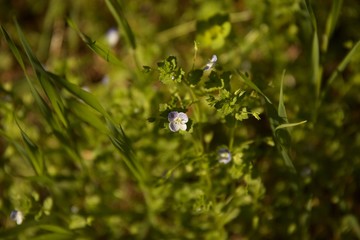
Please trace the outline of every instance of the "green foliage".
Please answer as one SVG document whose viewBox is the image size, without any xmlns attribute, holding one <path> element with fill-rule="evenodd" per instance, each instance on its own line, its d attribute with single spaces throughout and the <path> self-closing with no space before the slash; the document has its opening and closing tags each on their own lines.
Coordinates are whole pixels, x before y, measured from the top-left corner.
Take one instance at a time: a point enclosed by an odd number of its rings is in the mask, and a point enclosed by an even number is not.
<svg viewBox="0 0 360 240">
<path fill-rule="evenodd" d="M 357 200 L 360 190 L 360 136 L 358 132 L 360 72 L 359 32 L 354 27 L 360 18 L 355 13 L 360 10 L 355 0 L 322 2 L 304 0 L 288 1 L 184 1 L 148 2 L 105 0 L 93 4 L 80 0 L 59 5 L 52 1 L 24 2 L 15 8 L 7 2 L 0 11 L 2 18 L 0 50 L 0 139 L 1 239 L 357 239 L 360 235 Z M 175 117 L 169 118 L 171 112 L 181 112 L 187 115 L 186 130 L 172 132 Z M 106 32 L 110 28 L 118 30 L 119 42 L 109 44 Z M 14 209 L 25 217 L 17 222 L 9 217 Z M 16 21 L 12 20 L 12 13 L 16 13 Z"/>
<path fill-rule="evenodd" d="M 165 84 L 170 84 L 174 82 L 176 82 L 180 83 L 184 77 L 185 72 L 181 69 L 183 68 L 178 67 L 177 59 L 173 56 L 169 56 L 166 60 L 162 61 L 157 64 L 160 75 L 159 76 L 160 81 L 164 83 Z"/>
</svg>

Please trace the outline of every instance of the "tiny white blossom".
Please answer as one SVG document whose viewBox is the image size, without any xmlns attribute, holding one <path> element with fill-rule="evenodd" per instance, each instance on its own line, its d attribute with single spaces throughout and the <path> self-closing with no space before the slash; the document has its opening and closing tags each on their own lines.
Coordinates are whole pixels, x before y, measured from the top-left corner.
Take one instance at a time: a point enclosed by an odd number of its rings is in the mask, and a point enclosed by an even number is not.
<svg viewBox="0 0 360 240">
<path fill-rule="evenodd" d="M 10 215 L 10 219 L 14 221 L 17 221 L 15 222 L 19 225 L 22 224 L 23 220 L 24 220 L 24 216 L 22 212 L 17 210 L 13 210 Z"/>
<path fill-rule="evenodd" d="M 226 164 L 230 162 L 232 157 L 230 152 L 229 150 L 225 148 L 222 148 L 218 150 L 218 161 L 221 163 Z"/>
<path fill-rule="evenodd" d="M 187 125 L 186 124 L 188 121 L 188 116 L 185 114 L 186 113 L 173 111 L 168 114 L 169 125 L 169 129 L 173 132 L 176 132 L 180 130 L 184 131 L 187 129 Z"/>
<path fill-rule="evenodd" d="M 108 44 L 112 47 L 113 47 L 118 43 L 119 39 L 119 34 L 117 29 L 113 28 L 112 28 L 108 30 L 106 34 L 106 39 Z"/>
<path fill-rule="evenodd" d="M 213 68 L 213 67 L 215 64 L 217 60 L 217 56 L 215 55 L 213 55 L 211 59 L 206 65 L 203 70 L 206 71 L 204 70 L 208 70 L 212 68 Z"/>
</svg>

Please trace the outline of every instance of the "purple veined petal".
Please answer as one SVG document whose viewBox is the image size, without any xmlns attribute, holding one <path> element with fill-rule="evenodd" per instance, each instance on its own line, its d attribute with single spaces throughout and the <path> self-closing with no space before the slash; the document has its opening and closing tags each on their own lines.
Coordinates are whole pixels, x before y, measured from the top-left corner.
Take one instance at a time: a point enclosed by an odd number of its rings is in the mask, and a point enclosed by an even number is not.
<svg viewBox="0 0 360 240">
<path fill-rule="evenodd" d="M 169 113 L 168 116 L 168 121 L 172 122 L 173 121 L 178 117 L 178 112 L 174 111 L 173 111 Z"/>
<path fill-rule="evenodd" d="M 180 125 L 176 122 L 170 122 L 169 125 L 169 129 L 173 132 L 175 132 L 179 131 L 180 127 Z"/>
<path fill-rule="evenodd" d="M 187 125 L 185 124 L 180 124 L 178 125 L 180 129 L 180 130 L 185 131 L 187 129 Z"/>
<path fill-rule="evenodd" d="M 188 121 L 188 117 L 185 113 L 181 112 L 178 114 L 178 118 L 180 118 L 182 123 L 187 123 Z"/>
</svg>

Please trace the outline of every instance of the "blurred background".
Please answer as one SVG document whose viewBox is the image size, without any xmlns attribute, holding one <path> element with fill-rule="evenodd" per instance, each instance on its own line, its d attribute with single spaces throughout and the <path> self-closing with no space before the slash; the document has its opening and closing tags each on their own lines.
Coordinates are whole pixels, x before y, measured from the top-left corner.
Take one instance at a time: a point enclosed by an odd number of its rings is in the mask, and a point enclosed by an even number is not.
<svg viewBox="0 0 360 240">
<path fill-rule="evenodd" d="M 267 142 L 272 136 L 268 116 L 261 105 L 261 120 L 249 119 L 242 121 L 234 140 L 243 161 L 229 170 L 217 169 L 213 171 L 213 196 L 219 195 L 217 209 L 202 191 L 201 166 L 185 163 L 184 169 L 174 174 L 172 182 L 151 189 L 153 212 L 149 211 L 144 191 L 133 178 L 108 138 L 81 121 L 71 109 L 71 96 L 61 90 L 60 96 L 69 100 L 67 114 L 72 128 L 65 134 L 71 141 L 62 141 L 44 119 L 36 105 L 24 74 L 3 35 L 0 41 L 0 167 L 0 237 L 6 239 L 90 239 L 359 239 L 360 193 L 360 67 L 360 48 L 353 52 L 342 69 L 343 60 L 360 39 L 360 4 L 358 0 L 336 1 L 310 1 L 315 18 L 309 15 L 308 2 L 300 0 L 204 0 L 119 1 L 135 40 L 131 40 L 123 26 L 119 26 L 105 1 L 3 0 L 0 4 L 0 22 L 20 49 L 21 45 L 14 20 L 16 19 L 32 49 L 45 69 L 65 77 L 71 82 L 92 93 L 104 107 L 121 125 L 133 143 L 137 157 L 152 177 L 161 178 L 185 156 L 189 156 L 192 143 L 181 143 L 181 137 L 173 138 L 146 120 L 158 114 L 160 105 L 170 101 L 172 93 L 162 86 L 154 74 L 143 75 L 143 66 L 156 67 L 158 62 L 171 55 L 176 56 L 179 64 L 187 71 L 204 66 L 214 53 L 218 56 L 218 69 L 237 70 L 249 73 L 254 83 L 276 104 L 279 100 L 280 80 L 284 70 L 284 99 L 289 122 L 308 120 L 306 124 L 292 128 L 291 157 L 298 174 L 293 175 L 285 165 L 276 148 Z M 47 174 L 51 180 L 36 176 L 31 166 L 14 147 L 14 143 L 24 145 L 18 124 L 36 144 L 46 161 Z M 76 24 L 80 31 L 112 53 L 120 60 L 117 64 L 109 63 L 91 50 L 69 24 L 68 19 Z M 219 146 L 230 131 L 219 118 L 204 123 L 214 136 L 212 144 Z M 18 226 L 8 218 L 15 208 L 25 213 L 24 223 Z M 315 55 L 313 23 L 317 26 L 318 46 L 318 63 Z M 243 86 L 238 78 L 231 83 L 235 90 Z M 34 78 L 30 63 L 26 62 L 25 72 Z M 314 81 L 314 69 L 320 69 L 320 80 Z M 330 18 L 336 22 L 335 27 L 328 32 Z M 318 91 L 323 94 L 321 104 L 317 106 Z M 328 84 L 333 73 L 338 71 L 338 76 Z M 193 213 L 200 206 L 202 213 Z M 234 153 L 234 161 L 241 158 Z M 74 152 L 65 147 L 73 146 Z M 212 112 L 207 112 L 209 120 Z"/>
</svg>

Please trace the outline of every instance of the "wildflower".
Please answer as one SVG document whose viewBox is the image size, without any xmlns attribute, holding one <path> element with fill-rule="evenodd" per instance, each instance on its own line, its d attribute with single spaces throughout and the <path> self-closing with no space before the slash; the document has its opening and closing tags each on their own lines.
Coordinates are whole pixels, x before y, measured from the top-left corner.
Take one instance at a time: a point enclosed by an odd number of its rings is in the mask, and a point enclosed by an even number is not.
<svg viewBox="0 0 360 240">
<path fill-rule="evenodd" d="M 111 28 L 107 31 L 106 36 L 106 40 L 109 45 L 109 46 L 114 47 L 117 43 L 119 40 L 119 34 L 117 30 L 118 29 L 112 28 Z"/>
<path fill-rule="evenodd" d="M 226 164 L 230 162 L 232 157 L 231 158 L 231 154 L 229 150 L 225 148 L 222 148 L 218 150 L 218 161 L 221 163 Z"/>
<path fill-rule="evenodd" d="M 17 221 L 15 222 L 19 225 L 22 224 L 23 220 L 24 220 L 24 216 L 22 212 L 17 210 L 13 210 L 10 215 L 10 219 L 14 221 Z"/>
<path fill-rule="evenodd" d="M 188 121 L 188 116 L 185 114 L 186 113 L 173 111 L 168 114 L 168 119 L 170 123 L 169 122 L 169 127 L 172 132 L 176 132 L 180 130 L 186 131 L 185 130 L 187 129 L 187 125 L 186 124 Z"/>
<path fill-rule="evenodd" d="M 213 55 L 211 59 L 206 65 L 203 70 L 206 71 L 204 70 L 208 70 L 212 68 L 213 68 L 213 67 L 215 64 L 217 60 L 217 56 L 215 55 Z"/>
</svg>

